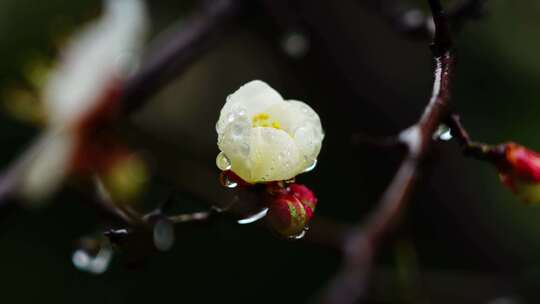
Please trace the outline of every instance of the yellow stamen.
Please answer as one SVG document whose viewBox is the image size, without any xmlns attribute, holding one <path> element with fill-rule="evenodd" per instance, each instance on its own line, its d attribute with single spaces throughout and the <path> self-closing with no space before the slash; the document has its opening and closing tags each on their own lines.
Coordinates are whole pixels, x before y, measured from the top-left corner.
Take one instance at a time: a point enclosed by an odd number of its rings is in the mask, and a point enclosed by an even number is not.
<svg viewBox="0 0 540 304">
<path fill-rule="evenodd" d="M 252 126 L 255 127 L 265 127 L 269 128 L 269 127 L 277 129 L 281 129 L 281 124 L 277 121 L 271 121 L 270 119 L 270 115 L 266 113 L 260 113 L 258 114 L 253 116 L 252 121 Z"/>
</svg>

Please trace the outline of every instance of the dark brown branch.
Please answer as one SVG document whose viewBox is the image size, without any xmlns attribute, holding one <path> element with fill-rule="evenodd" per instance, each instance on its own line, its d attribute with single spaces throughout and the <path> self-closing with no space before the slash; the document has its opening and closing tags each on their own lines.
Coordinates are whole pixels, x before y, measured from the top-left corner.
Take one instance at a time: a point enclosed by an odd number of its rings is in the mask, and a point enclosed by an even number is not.
<svg viewBox="0 0 540 304">
<path fill-rule="evenodd" d="M 451 131 L 452 137 L 456 139 L 460 145 L 460 146 L 465 147 L 471 144 L 471 140 L 469 135 L 467 131 L 462 124 L 460 116 L 456 114 L 453 114 L 447 119 L 446 123 L 450 129 Z"/>
<path fill-rule="evenodd" d="M 435 27 L 435 35 L 432 48 L 435 62 L 433 92 L 423 114 L 416 124 L 400 133 L 400 140 L 408 146 L 408 151 L 396 174 L 387 188 L 375 210 L 365 223 L 358 225 L 345 240 L 343 245 L 344 257 L 342 268 L 329 284 L 323 294 L 323 303 L 355 303 L 365 295 L 369 273 L 372 267 L 373 256 L 384 237 L 399 221 L 401 211 L 409 200 L 410 195 L 416 183 L 420 164 L 429 150 L 432 139 L 432 135 L 448 114 L 454 63 L 454 56 L 451 50 L 452 40 L 448 20 L 438 0 L 428 0 L 433 16 Z"/>
<path fill-rule="evenodd" d="M 465 156 L 471 157 L 480 160 L 489 161 L 495 163 L 505 157 L 505 145 L 493 146 L 480 142 L 472 141 L 467 131 L 461 122 L 460 115 L 454 114 L 447 117 L 446 123 L 450 128 L 452 136 L 455 138 L 462 149 Z"/>
</svg>

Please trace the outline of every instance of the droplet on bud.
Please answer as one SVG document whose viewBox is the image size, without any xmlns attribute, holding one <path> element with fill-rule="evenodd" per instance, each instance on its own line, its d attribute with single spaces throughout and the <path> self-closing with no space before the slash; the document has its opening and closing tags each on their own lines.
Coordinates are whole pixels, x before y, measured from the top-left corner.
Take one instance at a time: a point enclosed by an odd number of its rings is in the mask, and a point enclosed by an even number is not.
<svg viewBox="0 0 540 304">
<path fill-rule="evenodd" d="M 292 240 L 299 240 L 303 238 L 306 234 L 309 229 L 308 230 L 308 226 L 305 226 L 303 230 L 298 233 L 297 234 L 288 236 L 289 239 Z"/>
<path fill-rule="evenodd" d="M 220 152 L 217 157 L 216 160 L 216 164 L 219 169 L 223 171 L 226 171 L 231 169 L 231 163 L 228 157 L 222 152 Z"/>
<path fill-rule="evenodd" d="M 452 140 L 453 137 L 451 133 L 451 129 L 446 125 L 445 124 L 441 124 L 438 128 L 433 135 L 433 139 L 435 140 L 448 141 Z"/>
<path fill-rule="evenodd" d="M 153 233 L 153 239 L 155 247 L 160 251 L 167 251 L 171 249 L 174 243 L 175 239 L 174 225 L 171 221 L 165 218 L 162 218 L 157 221 L 154 226 Z"/>
</svg>

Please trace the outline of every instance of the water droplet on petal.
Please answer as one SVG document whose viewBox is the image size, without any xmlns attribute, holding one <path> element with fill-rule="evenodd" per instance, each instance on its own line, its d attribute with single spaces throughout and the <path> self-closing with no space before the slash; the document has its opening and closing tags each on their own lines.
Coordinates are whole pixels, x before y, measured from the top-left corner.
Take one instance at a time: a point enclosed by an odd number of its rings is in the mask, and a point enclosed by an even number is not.
<svg viewBox="0 0 540 304">
<path fill-rule="evenodd" d="M 230 113 L 227 117 L 227 122 L 230 123 L 234 121 L 236 117 L 237 116 L 233 113 Z"/>
<path fill-rule="evenodd" d="M 269 209 L 268 208 L 264 208 L 259 212 L 246 218 L 238 220 L 237 223 L 240 224 L 248 224 L 253 223 L 265 217 L 268 212 Z"/>
<path fill-rule="evenodd" d="M 166 219 L 160 219 L 155 223 L 153 231 L 153 239 L 155 247 L 160 251 L 166 251 L 170 250 L 173 245 L 175 240 L 174 225 L 170 220 Z"/>
<path fill-rule="evenodd" d="M 220 152 L 217 157 L 216 160 L 216 164 L 219 169 L 223 171 L 229 170 L 231 169 L 231 165 L 230 161 L 226 155 L 222 152 Z"/>
<path fill-rule="evenodd" d="M 240 143 L 239 150 L 240 154 L 244 156 L 244 157 L 248 157 L 250 152 L 250 146 L 246 143 L 242 143 L 241 145 Z"/>
<path fill-rule="evenodd" d="M 314 159 L 312 163 L 303 171 L 304 173 L 309 172 L 315 169 L 317 165 L 317 159 Z"/>
<path fill-rule="evenodd" d="M 452 139 L 453 137 L 451 133 L 451 129 L 447 126 L 443 124 L 440 124 L 438 128 L 433 135 L 433 139 L 435 140 L 448 141 Z"/>
<path fill-rule="evenodd" d="M 108 243 L 101 246 L 96 254 L 92 254 L 90 250 L 84 248 L 80 248 L 75 251 L 72 256 L 72 263 L 78 270 L 95 274 L 101 274 L 105 272 L 108 268 L 111 260 L 113 256 L 113 252 L 111 247 Z"/>
<path fill-rule="evenodd" d="M 234 138 L 238 138 L 242 136 L 244 132 L 245 128 L 246 127 L 242 124 L 238 123 L 234 123 L 233 125 L 232 123 L 232 134 Z"/>
</svg>

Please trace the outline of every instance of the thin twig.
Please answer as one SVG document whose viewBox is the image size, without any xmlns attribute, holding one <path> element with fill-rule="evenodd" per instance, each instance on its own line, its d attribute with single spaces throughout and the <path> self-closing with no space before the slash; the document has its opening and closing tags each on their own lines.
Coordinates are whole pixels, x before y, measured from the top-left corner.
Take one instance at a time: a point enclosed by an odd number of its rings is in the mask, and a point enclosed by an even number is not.
<svg viewBox="0 0 540 304">
<path fill-rule="evenodd" d="M 456 114 L 452 114 L 447 118 L 446 122 L 450 129 L 453 137 L 455 138 L 462 149 L 464 155 L 475 159 L 493 162 L 497 162 L 505 157 L 505 145 L 493 146 L 485 143 L 472 141 L 467 131 L 463 125 L 460 116 Z"/>
<path fill-rule="evenodd" d="M 397 224 L 402 210 L 407 203 L 411 193 L 416 183 L 420 164 L 429 149 L 433 134 L 439 125 L 447 117 L 454 63 L 454 56 L 451 50 L 452 42 L 448 20 L 438 0 L 428 0 L 433 16 L 435 27 L 435 34 L 432 47 L 435 62 L 433 92 L 429 102 L 418 123 L 400 133 L 400 140 L 407 145 L 408 151 L 397 172 L 390 184 L 384 193 L 377 207 L 365 223 L 354 228 L 343 244 L 344 258 L 342 268 L 332 280 L 325 290 L 322 299 L 324 303 L 353 303 L 364 297 L 368 282 L 369 273 L 372 267 L 373 257 L 385 235 Z"/>
<path fill-rule="evenodd" d="M 451 131 L 452 137 L 456 139 L 460 145 L 460 146 L 464 147 L 469 145 L 471 144 L 471 140 L 469 135 L 467 131 L 462 124 L 460 116 L 456 114 L 451 114 L 453 115 L 450 115 L 446 122 Z"/>
</svg>

